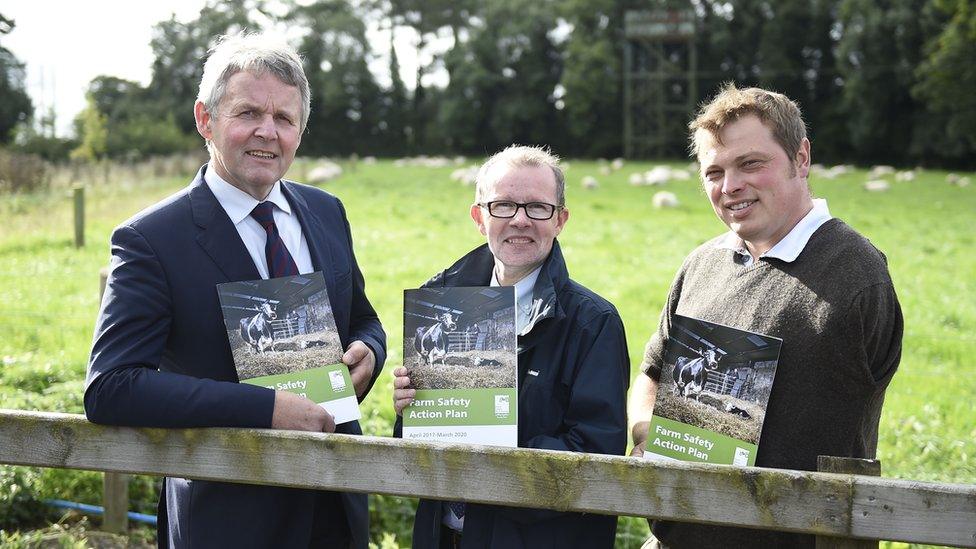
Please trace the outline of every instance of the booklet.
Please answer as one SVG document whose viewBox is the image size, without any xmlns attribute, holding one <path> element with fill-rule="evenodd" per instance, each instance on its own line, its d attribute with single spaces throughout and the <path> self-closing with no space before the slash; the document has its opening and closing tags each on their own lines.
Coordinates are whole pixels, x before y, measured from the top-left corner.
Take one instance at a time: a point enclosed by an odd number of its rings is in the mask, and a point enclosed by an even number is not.
<svg viewBox="0 0 976 549">
<path fill-rule="evenodd" d="M 766 409 L 782 344 L 780 339 L 675 314 L 665 352 L 664 361 L 644 455 L 646 459 L 668 459 L 745 466 L 754 466 Z"/>
<path fill-rule="evenodd" d="M 469 443 L 517 447 L 517 352 L 515 300 L 514 286 L 503 287 L 472 287 L 426 288 L 404 291 L 404 346 L 403 361 L 416 392 L 415 400 L 403 410 L 403 439 Z"/>
<path fill-rule="evenodd" d="M 357 420 L 361 415 L 348 367 L 340 362 L 343 352 L 322 272 L 301 275 L 218 284 L 217 290 L 236 369 L 241 382 L 299 394 L 317 403 L 333 415 L 336 424 Z"/>
</svg>

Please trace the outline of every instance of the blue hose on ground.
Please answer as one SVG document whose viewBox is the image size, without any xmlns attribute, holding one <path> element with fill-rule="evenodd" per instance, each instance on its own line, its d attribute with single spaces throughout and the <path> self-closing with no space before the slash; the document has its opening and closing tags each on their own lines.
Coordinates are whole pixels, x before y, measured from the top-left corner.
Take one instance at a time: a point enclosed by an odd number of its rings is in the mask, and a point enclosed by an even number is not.
<svg viewBox="0 0 976 549">
<path fill-rule="evenodd" d="M 77 510 L 87 514 L 104 515 L 104 508 L 100 506 L 79 503 L 56 499 L 43 500 L 45 504 L 59 508 Z M 153 525 L 157 525 L 157 516 L 134 512 L 128 512 L 127 515 L 130 520 L 141 522 Z"/>
</svg>

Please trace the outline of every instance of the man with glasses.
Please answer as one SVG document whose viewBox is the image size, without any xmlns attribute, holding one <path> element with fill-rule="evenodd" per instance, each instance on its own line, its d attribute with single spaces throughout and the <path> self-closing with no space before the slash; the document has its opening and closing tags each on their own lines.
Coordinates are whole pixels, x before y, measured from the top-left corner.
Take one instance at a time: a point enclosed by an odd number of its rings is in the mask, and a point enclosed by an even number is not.
<svg viewBox="0 0 976 549">
<path fill-rule="evenodd" d="M 517 298 L 518 366 L 518 441 L 520 447 L 621 455 L 626 449 L 625 397 L 629 381 L 629 361 L 622 321 L 612 304 L 569 278 L 557 238 L 570 216 L 565 204 L 565 180 L 557 157 L 538 147 L 512 146 L 491 157 L 478 171 L 475 203 L 470 207 L 470 216 L 488 241 L 433 278 L 424 286 L 433 287 L 514 285 Z M 413 544 L 415 548 L 458 547 L 613 547 L 617 517 L 421 500 L 415 520 Z M 398 416 L 395 430 L 399 435 L 402 411 L 416 395 L 404 366 L 394 370 L 394 405 Z"/>
</svg>

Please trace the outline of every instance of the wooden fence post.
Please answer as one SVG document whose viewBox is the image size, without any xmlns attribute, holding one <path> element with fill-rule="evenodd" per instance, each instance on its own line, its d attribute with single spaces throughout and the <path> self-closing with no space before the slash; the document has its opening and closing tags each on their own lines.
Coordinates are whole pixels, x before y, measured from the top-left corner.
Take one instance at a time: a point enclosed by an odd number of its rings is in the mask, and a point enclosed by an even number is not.
<svg viewBox="0 0 976 549">
<path fill-rule="evenodd" d="M 84 190 L 83 186 L 77 186 L 73 188 L 74 216 L 74 244 L 76 248 L 80 248 L 84 246 L 84 227 L 85 223 Z"/>
<path fill-rule="evenodd" d="M 877 460 L 829 456 L 820 455 L 818 459 L 817 470 L 821 472 L 844 474 L 851 474 L 881 477 L 881 463 Z M 828 536 L 816 536 L 816 549 L 878 549 L 878 540 L 868 540 L 832 537 Z"/>
<path fill-rule="evenodd" d="M 129 475 L 119 473 L 105 472 L 103 480 L 103 505 L 104 509 L 103 524 L 103 530 L 115 533 L 125 533 L 128 529 L 128 491 Z M 109 272 L 109 267 L 104 267 L 99 271 L 100 279 L 100 301 L 104 292 Z"/>
</svg>

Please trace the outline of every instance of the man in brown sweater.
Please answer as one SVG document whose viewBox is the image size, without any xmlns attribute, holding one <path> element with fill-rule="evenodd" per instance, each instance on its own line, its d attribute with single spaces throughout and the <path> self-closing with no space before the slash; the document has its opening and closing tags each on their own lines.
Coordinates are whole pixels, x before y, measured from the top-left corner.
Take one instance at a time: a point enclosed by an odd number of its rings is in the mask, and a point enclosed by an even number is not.
<svg viewBox="0 0 976 549">
<path fill-rule="evenodd" d="M 658 329 L 648 341 L 641 373 L 634 382 L 629 403 L 630 426 L 635 446 L 633 454 L 642 456 L 672 320 L 678 314 L 783 339 L 783 344 L 767 409 L 756 462 L 757 466 L 815 471 L 817 455 L 874 458 L 884 392 L 900 361 L 903 319 L 883 254 L 845 223 L 830 216 L 826 201 L 812 199 L 807 181 L 812 153 L 798 106 L 783 95 L 756 88 L 738 89 L 729 83 L 690 123 L 693 150 L 699 160 L 704 189 L 716 214 L 731 231 L 702 245 L 687 257 L 673 281 Z M 659 521 L 653 523 L 649 547 L 814 547 L 813 536 Z"/>
</svg>

